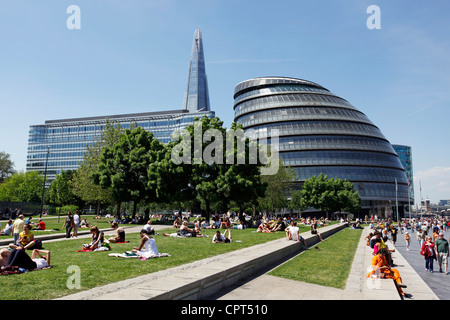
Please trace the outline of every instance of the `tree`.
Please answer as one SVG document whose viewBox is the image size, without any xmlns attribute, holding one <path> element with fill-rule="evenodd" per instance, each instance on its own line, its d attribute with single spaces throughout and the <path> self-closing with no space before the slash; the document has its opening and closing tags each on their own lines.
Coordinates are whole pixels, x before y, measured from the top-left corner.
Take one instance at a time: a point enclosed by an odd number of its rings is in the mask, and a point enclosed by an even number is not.
<svg viewBox="0 0 450 320">
<path fill-rule="evenodd" d="M 163 145 L 149 132 L 140 127 L 132 129 L 126 129 L 124 133 L 120 135 L 118 142 L 111 147 L 105 147 L 100 158 L 100 163 L 97 170 L 92 175 L 94 182 L 104 188 L 111 188 L 112 196 L 117 204 L 117 214 L 120 214 L 120 203 L 124 201 L 133 201 L 133 217 L 135 216 L 138 203 L 143 200 L 147 200 L 156 199 L 156 191 L 148 180 L 148 170 L 152 162 L 159 161 L 159 157 L 162 155 Z"/>
<path fill-rule="evenodd" d="M 275 213 L 276 209 L 287 208 L 289 205 L 287 198 L 295 178 L 295 173 L 291 167 L 285 167 L 282 159 L 279 157 L 279 167 L 278 172 L 274 175 L 270 175 L 262 176 L 262 181 L 267 184 L 267 189 L 264 196 L 258 199 L 258 206 L 261 211 L 271 211 Z"/>
<path fill-rule="evenodd" d="M 102 132 L 100 138 L 92 145 L 87 147 L 83 160 L 73 177 L 72 181 L 73 185 L 73 193 L 87 203 L 97 204 L 97 211 L 99 209 L 100 204 L 114 203 L 111 188 L 106 188 L 94 183 L 92 176 L 93 174 L 98 168 L 103 150 L 107 147 L 112 148 L 119 140 L 120 136 L 124 131 L 120 124 L 111 122 L 106 120 L 105 128 Z"/>
<path fill-rule="evenodd" d="M 252 154 L 250 145 L 255 144 L 255 150 L 258 148 L 264 148 L 267 146 L 261 146 L 244 137 L 244 132 L 241 124 L 233 123 L 227 133 L 227 153 L 225 157 L 226 166 L 222 166 L 222 171 L 217 180 L 218 191 L 224 201 L 225 209 L 232 203 L 237 205 L 241 214 L 245 206 L 255 207 L 258 198 L 264 196 L 267 189 L 267 176 L 261 176 L 261 170 L 262 165 L 261 161 L 256 154 Z M 243 163 L 239 163 L 239 159 L 244 160 Z M 232 163 L 229 162 L 232 157 L 233 159 Z"/>
<path fill-rule="evenodd" d="M 302 192 L 301 190 L 297 190 L 291 193 L 291 199 L 289 203 L 289 208 L 294 210 L 303 211 L 305 210 L 307 206 L 306 205 L 304 200 L 302 197 Z"/>
<path fill-rule="evenodd" d="M 306 180 L 301 189 L 301 195 L 306 206 L 315 208 L 327 212 L 334 212 L 342 210 L 352 212 L 360 210 L 360 197 L 352 183 L 346 180 L 335 178 L 328 179 L 326 175 L 320 174 L 319 177 L 314 176 Z"/>
<path fill-rule="evenodd" d="M 81 199 L 74 194 L 73 189 L 73 178 L 76 172 L 72 170 L 63 171 L 57 175 L 55 179 L 50 186 L 48 191 L 49 201 L 54 204 L 59 206 L 75 204 L 81 204 Z"/>
<path fill-rule="evenodd" d="M 174 142 L 168 143 L 165 158 L 159 163 L 160 167 L 158 189 L 162 194 L 169 194 L 172 201 L 178 201 L 182 203 L 197 200 L 200 206 L 205 212 L 207 219 L 213 209 L 226 210 L 230 203 L 235 202 L 241 209 L 244 204 L 254 201 L 263 194 L 265 186 L 261 181 L 259 168 L 261 163 L 252 164 L 236 160 L 241 155 L 245 161 L 249 156 L 249 139 L 244 139 L 242 125 L 233 124 L 228 131 L 218 117 L 210 118 L 206 117 L 194 119 L 194 123 L 181 132 L 176 133 L 173 138 Z M 237 132 L 242 133 L 235 138 L 234 134 Z"/>
<path fill-rule="evenodd" d="M 23 202 L 37 202 L 41 201 L 42 193 L 42 189 L 44 181 L 44 177 L 36 171 L 30 171 L 25 173 L 23 172 L 16 172 L 10 177 L 5 180 L 3 184 L 0 185 L 0 201 Z"/>
<path fill-rule="evenodd" d="M 10 154 L 5 153 L 7 152 L 2 151 L 1 153 L 0 151 L 0 184 L 4 182 L 6 178 L 7 178 L 14 174 L 15 170 L 14 169 L 14 164 L 10 159 Z"/>
</svg>

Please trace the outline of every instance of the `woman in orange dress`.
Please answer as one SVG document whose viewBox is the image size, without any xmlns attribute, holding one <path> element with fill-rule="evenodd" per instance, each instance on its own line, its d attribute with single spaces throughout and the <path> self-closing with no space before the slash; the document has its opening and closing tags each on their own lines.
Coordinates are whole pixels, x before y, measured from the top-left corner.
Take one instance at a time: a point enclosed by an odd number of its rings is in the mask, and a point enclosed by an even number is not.
<svg viewBox="0 0 450 320">
<path fill-rule="evenodd" d="M 369 278 L 375 273 L 378 268 L 382 274 L 383 273 L 385 278 L 393 279 L 396 284 L 399 293 L 403 296 L 405 295 L 402 289 L 408 287 L 402 283 L 402 279 L 400 275 L 398 270 L 390 268 L 385 257 L 387 253 L 385 248 L 383 248 L 378 251 L 377 255 L 372 258 L 372 264 L 373 270 L 366 276 Z"/>
</svg>

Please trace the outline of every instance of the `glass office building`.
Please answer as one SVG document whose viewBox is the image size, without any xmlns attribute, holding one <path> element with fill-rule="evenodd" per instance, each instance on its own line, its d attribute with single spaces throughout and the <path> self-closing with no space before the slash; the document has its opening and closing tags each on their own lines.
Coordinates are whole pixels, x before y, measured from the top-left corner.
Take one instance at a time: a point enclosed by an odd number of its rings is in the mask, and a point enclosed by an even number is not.
<svg viewBox="0 0 450 320">
<path fill-rule="evenodd" d="M 206 71 L 202 39 L 201 30 L 197 28 L 194 34 L 194 40 L 192 46 L 186 90 L 185 91 L 183 107 L 191 112 L 204 111 L 210 111 L 210 106 L 208 85 Z"/>
<path fill-rule="evenodd" d="M 27 171 L 38 171 L 43 174 L 46 172 L 49 183 L 54 180 L 57 174 L 64 170 L 76 170 L 83 158 L 86 147 L 95 143 L 99 138 L 107 120 L 119 124 L 125 129 L 134 124 L 152 132 L 156 139 L 164 143 L 170 142 L 171 134 L 192 124 L 196 117 L 200 118 L 204 116 L 215 117 L 215 112 L 210 110 L 208 91 L 201 34 L 198 28 L 194 34 L 193 48 L 191 58 L 188 76 L 188 84 L 185 95 L 185 104 L 183 109 L 177 110 L 126 114 L 56 120 L 50 120 L 41 125 L 30 125 L 27 158 Z M 192 83 L 197 83 L 196 87 Z"/>
<path fill-rule="evenodd" d="M 398 200 L 400 215 L 408 201 L 408 179 L 399 158 L 390 143 L 368 117 L 344 99 L 332 93 L 321 85 L 305 80 L 281 77 L 264 77 L 243 81 L 235 86 L 234 103 L 235 122 L 240 123 L 253 140 L 271 136 L 271 129 L 277 129 L 279 133 L 279 154 L 286 166 L 291 166 L 295 171 L 298 188 L 307 178 L 324 174 L 330 178 L 335 177 L 352 181 L 362 200 L 363 214 L 376 214 L 380 217 L 393 217 L 394 207 Z"/>
<path fill-rule="evenodd" d="M 393 147 L 399 157 L 400 160 L 406 172 L 407 177 L 409 182 L 411 202 L 414 203 L 414 179 L 413 170 L 412 153 L 412 149 L 410 146 L 393 144 Z"/>
</svg>

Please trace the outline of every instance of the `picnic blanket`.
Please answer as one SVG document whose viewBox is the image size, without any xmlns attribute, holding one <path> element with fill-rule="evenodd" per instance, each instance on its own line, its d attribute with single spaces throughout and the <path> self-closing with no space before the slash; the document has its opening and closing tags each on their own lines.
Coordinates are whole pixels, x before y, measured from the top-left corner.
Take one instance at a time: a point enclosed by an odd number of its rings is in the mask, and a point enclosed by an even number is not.
<svg viewBox="0 0 450 320">
<path fill-rule="evenodd" d="M 108 251 L 112 249 L 109 247 L 103 246 L 95 249 L 89 249 L 84 247 L 80 250 L 76 250 L 76 252 L 91 252 Z"/>
<path fill-rule="evenodd" d="M 87 244 L 82 246 L 84 247 L 80 250 L 76 250 L 76 252 L 90 252 L 107 251 L 111 250 L 111 248 L 108 243 L 103 243 L 102 246 L 95 249 L 87 248 Z"/>
<path fill-rule="evenodd" d="M 138 258 L 141 260 L 145 260 L 154 258 L 165 257 L 169 257 L 170 255 L 166 253 L 160 253 L 156 255 L 152 255 L 148 257 L 139 257 L 136 253 L 129 251 L 124 252 L 126 253 L 111 253 L 107 255 L 112 257 L 129 258 Z"/>
<path fill-rule="evenodd" d="M 49 269 L 53 267 L 54 266 L 49 266 L 42 268 L 37 269 L 27 270 L 23 268 L 19 268 L 18 266 L 6 266 L 8 267 L 3 267 L 0 271 L 0 275 L 9 275 L 14 274 L 27 273 L 30 271 L 36 271 L 40 270 Z"/>
</svg>

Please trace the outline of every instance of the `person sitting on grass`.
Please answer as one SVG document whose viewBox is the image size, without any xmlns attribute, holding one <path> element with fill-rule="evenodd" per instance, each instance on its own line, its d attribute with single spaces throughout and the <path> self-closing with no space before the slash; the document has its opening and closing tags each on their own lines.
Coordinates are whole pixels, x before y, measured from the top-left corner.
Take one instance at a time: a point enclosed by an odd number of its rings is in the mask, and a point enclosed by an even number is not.
<svg viewBox="0 0 450 320">
<path fill-rule="evenodd" d="M 281 231 L 285 231 L 285 225 L 281 217 L 278 217 L 277 219 L 272 226 L 271 232 Z"/>
<path fill-rule="evenodd" d="M 80 228 L 90 228 L 90 224 L 87 222 L 87 218 L 85 217 L 80 223 Z"/>
<path fill-rule="evenodd" d="M 35 228 L 32 229 L 35 230 L 42 230 L 42 231 L 46 229 L 46 225 L 44 221 L 41 220 L 43 219 L 39 219 L 39 222 Z"/>
<path fill-rule="evenodd" d="M 220 227 L 219 228 L 229 229 L 231 225 L 231 224 L 228 217 L 226 217 L 221 219 Z"/>
<path fill-rule="evenodd" d="M 119 225 L 117 222 L 113 222 L 111 225 L 112 228 L 116 230 L 118 236 L 110 238 L 107 240 L 112 243 L 121 243 L 125 242 L 125 229 L 124 231 L 123 227 L 119 227 Z"/>
<path fill-rule="evenodd" d="M 27 224 L 25 224 L 23 230 L 19 235 L 18 245 L 13 244 L 9 244 L 10 249 L 16 249 L 20 247 L 26 250 L 32 249 L 35 244 L 34 234 L 29 230 L 31 230 L 31 226 Z"/>
<path fill-rule="evenodd" d="M 151 225 L 152 223 L 151 221 L 150 218 L 144 226 L 144 227 L 142 228 L 146 230 L 148 234 L 155 234 L 155 229 L 151 227 L 153 226 Z"/>
<path fill-rule="evenodd" d="M 164 236 L 175 237 L 204 237 L 204 235 L 200 233 L 200 234 L 195 231 L 194 229 L 190 229 L 188 226 L 188 222 L 187 221 L 183 221 L 180 228 L 178 232 L 169 234 L 167 233 L 163 233 Z"/>
<path fill-rule="evenodd" d="M 34 249 L 32 253 L 32 258 L 21 248 L 17 248 L 12 250 L 9 255 L 5 268 L 14 266 L 15 267 L 22 268 L 28 270 L 34 270 L 46 268 L 50 267 L 50 251 L 46 250 L 42 250 Z"/>
<path fill-rule="evenodd" d="M 134 247 L 132 251 L 136 255 L 141 258 L 146 259 L 159 254 L 156 244 L 155 239 L 149 235 L 145 229 L 140 230 L 141 241 L 139 247 Z"/>
<path fill-rule="evenodd" d="M 9 219 L 7 223 L 3 229 L 1 230 L 0 235 L 11 235 L 12 231 L 13 223 L 11 219 Z"/>
<path fill-rule="evenodd" d="M 180 222 L 179 217 L 175 217 L 177 218 L 175 219 L 173 224 L 173 228 L 178 229 L 182 226 L 181 225 Z"/>
<path fill-rule="evenodd" d="M 215 228 L 215 224 L 213 225 L 210 224 L 206 219 L 202 219 L 201 226 L 202 229 L 211 229 Z"/>
<path fill-rule="evenodd" d="M 369 278 L 379 270 L 382 278 L 393 279 L 396 284 L 398 290 L 401 296 L 405 296 L 404 291 L 403 293 L 402 289 L 407 287 L 404 283 L 403 285 L 402 279 L 397 269 L 390 268 L 386 259 L 387 249 L 383 248 L 378 251 L 377 255 L 372 258 L 372 271 L 366 276 Z"/>
<path fill-rule="evenodd" d="M 270 233 L 272 232 L 267 222 L 265 221 L 264 221 L 258 226 L 257 231 L 259 233 Z"/>
<path fill-rule="evenodd" d="M 84 245 L 84 246 L 86 250 L 90 250 L 92 251 L 101 247 L 102 247 L 104 239 L 104 234 L 103 232 L 99 230 L 97 226 L 92 226 L 94 227 L 91 227 L 90 231 L 92 234 L 92 240 L 90 244 Z"/>
<path fill-rule="evenodd" d="M 231 231 L 232 230 L 228 229 L 222 234 L 221 234 L 220 230 L 217 230 L 212 240 L 212 243 L 230 243 L 232 242 Z M 229 234 L 229 236 L 227 238 L 226 235 L 227 231 Z"/>
</svg>

